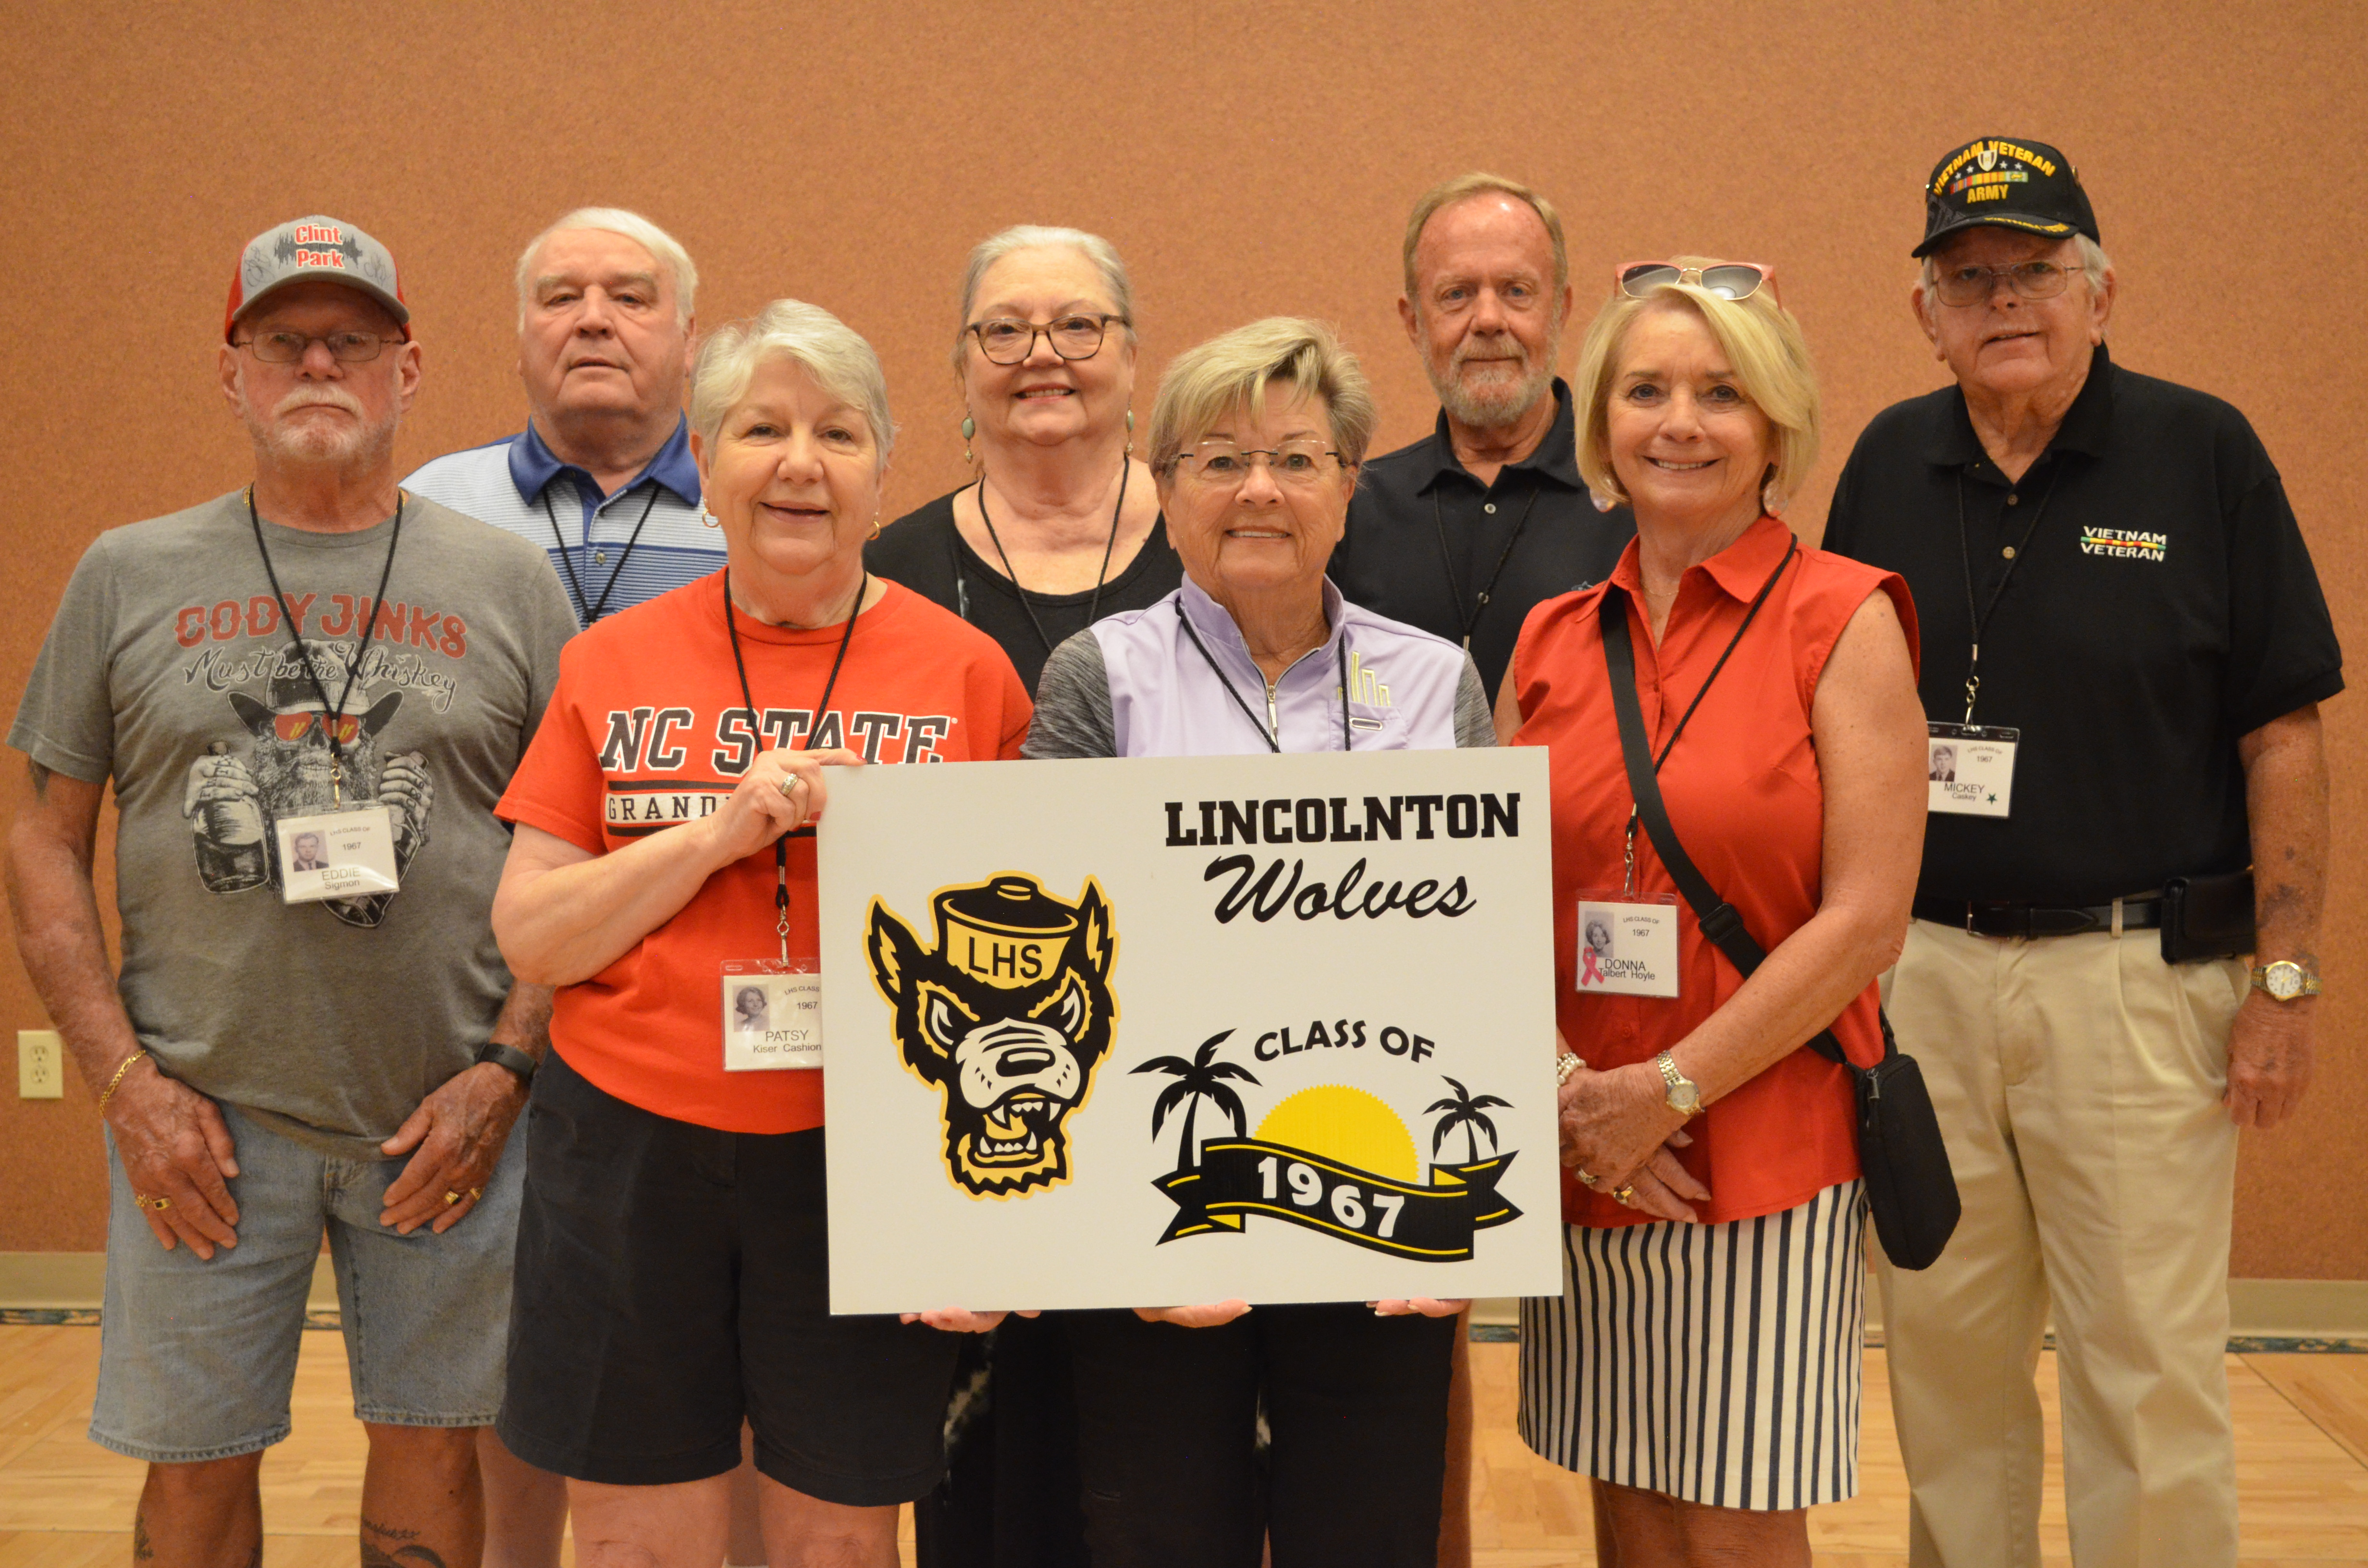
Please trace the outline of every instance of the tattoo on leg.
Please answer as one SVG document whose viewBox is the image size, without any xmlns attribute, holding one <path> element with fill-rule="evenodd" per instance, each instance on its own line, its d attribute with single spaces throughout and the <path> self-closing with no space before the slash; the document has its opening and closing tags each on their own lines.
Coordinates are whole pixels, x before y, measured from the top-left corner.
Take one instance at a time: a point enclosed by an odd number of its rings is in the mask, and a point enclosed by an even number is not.
<svg viewBox="0 0 2368 1568">
<path fill-rule="evenodd" d="M 385 1525 L 363 1516 L 360 1521 L 363 1532 L 359 1544 L 361 1568 L 447 1568 L 439 1553 L 424 1545 L 416 1544 L 422 1532 Z M 389 1540 L 415 1543 L 397 1546 L 390 1550 L 382 1548 L 370 1540 L 371 1536 L 382 1537 Z"/>
<path fill-rule="evenodd" d="M 143 1514 L 135 1512 L 132 1548 L 132 1558 L 135 1562 L 153 1560 L 155 1554 L 150 1539 Z"/>
</svg>

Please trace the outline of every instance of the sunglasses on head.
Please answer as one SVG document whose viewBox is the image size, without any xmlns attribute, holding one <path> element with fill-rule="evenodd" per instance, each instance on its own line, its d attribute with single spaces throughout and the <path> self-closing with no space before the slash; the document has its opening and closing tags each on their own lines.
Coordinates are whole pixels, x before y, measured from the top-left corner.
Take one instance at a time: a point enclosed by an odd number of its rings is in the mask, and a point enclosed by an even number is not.
<svg viewBox="0 0 2368 1568">
<path fill-rule="evenodd" d="M 1670 262 L 1631 262 L 1617 268 L 1615 276 L 1620 290 L 1632 298 L 1646 298 L 1658 288 L 1675 284 L 1693 285 L 1725 299 L 1737 301 L 1749 298 L 1765 284 L 1775 296 L 1774 268 L 1756 264 L 1721 263 L 1701 267 L 1685 267 Z"/>
<path fill-rule="evenodd" d="M 324 736 L 333 738 L 340 745 L 353 744 L 359 733 L 361 718 L 358 715 L 332 715 L 303 710 L 275 715 L 273 722 L 274 732 L 280 741 L 290 744 L 302 741 L 319 725 Z"/>
</svg>

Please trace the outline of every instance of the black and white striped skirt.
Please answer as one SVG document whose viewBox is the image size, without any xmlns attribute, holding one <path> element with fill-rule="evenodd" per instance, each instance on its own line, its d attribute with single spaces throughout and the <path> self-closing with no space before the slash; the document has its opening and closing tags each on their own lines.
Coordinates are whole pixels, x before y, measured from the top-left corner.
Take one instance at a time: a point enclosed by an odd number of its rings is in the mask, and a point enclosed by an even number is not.
<svg viewBox="0 0 2368 1568">
<path fill-rule="evenodd" d="M 1610 1230 L 1565 1225 L 1564 1296 L 1522 1301 L 1520 1434 L 1533 1450 L 1563 1467 L 1613 1483 L 1721 1507 L 1782 1511 L 1843 1500 L 1856 1494 L 1864 1266 L 1864 1185 L 1853 1179 L 1781 1213 L 1713 1225 L 1658 1221 Z"/>
</svg>

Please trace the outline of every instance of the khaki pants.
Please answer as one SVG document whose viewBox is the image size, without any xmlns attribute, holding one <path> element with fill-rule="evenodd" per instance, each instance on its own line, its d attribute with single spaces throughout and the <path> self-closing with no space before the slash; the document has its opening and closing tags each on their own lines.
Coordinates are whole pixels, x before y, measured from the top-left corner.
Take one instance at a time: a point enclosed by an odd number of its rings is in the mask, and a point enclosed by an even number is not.
<svg viewBox="0 0 2368 1568">
<path fill-rule="evenodd" d="M 2032 1382 L 2052 1300 L 2057 1346 L 2069 1535 L 2078 1568 L 2211 1568 L 2236 1562 L 2237 1532 L 2233 1445 L 2225 1369 L 2226 1289 L 2237 1134 L 2222 1105 L 2228 1032 L 2249 980 L 2237 960 L 2166 966 L 2154 930 L 2020 940 L 1987 938 L 1918 920 L 1884 988 L 1901 1049 L 1918 1059 L 1933 1096 L 1963 1199 L 1964 1218 L 1941 1261 L 1921 1273 L 1877 1266 L 1893 1406 L 1911 1488 L 1911 1563 L 1916 1568 L 2036 1568 L 2043 1457 L 2042 1409 Z"/>
</svg>

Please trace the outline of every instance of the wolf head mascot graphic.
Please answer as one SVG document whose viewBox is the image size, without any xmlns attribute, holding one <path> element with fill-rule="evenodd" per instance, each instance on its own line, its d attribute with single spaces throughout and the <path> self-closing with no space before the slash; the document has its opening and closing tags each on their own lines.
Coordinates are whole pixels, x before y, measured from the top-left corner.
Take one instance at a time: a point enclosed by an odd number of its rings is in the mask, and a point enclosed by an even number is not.
<svg viewBox="0 0 2368 1568">
<path fill-rule="evenodd" d="M 1118 1007 L 1109 983 L 1118 941 L 1099 887 L 1089 878 L 1074 904 L 1049 895 L 1032 877 L 1007 872 L 982 883 L 942 888 L 932 898 L 937 940 L 933 950 L 877 898 L 871 903 L 866 951 L 875 985 L 894 1009 L 894 1029 L 908 1069 L 942 1092 L 946 1161 L 952 1179 L 974 1197 L 1012 1198 L 1069 1178 L 1064 1119 L 1088 1098 L 1095 1069 L 1110 1050 Z"/>
</svg>

